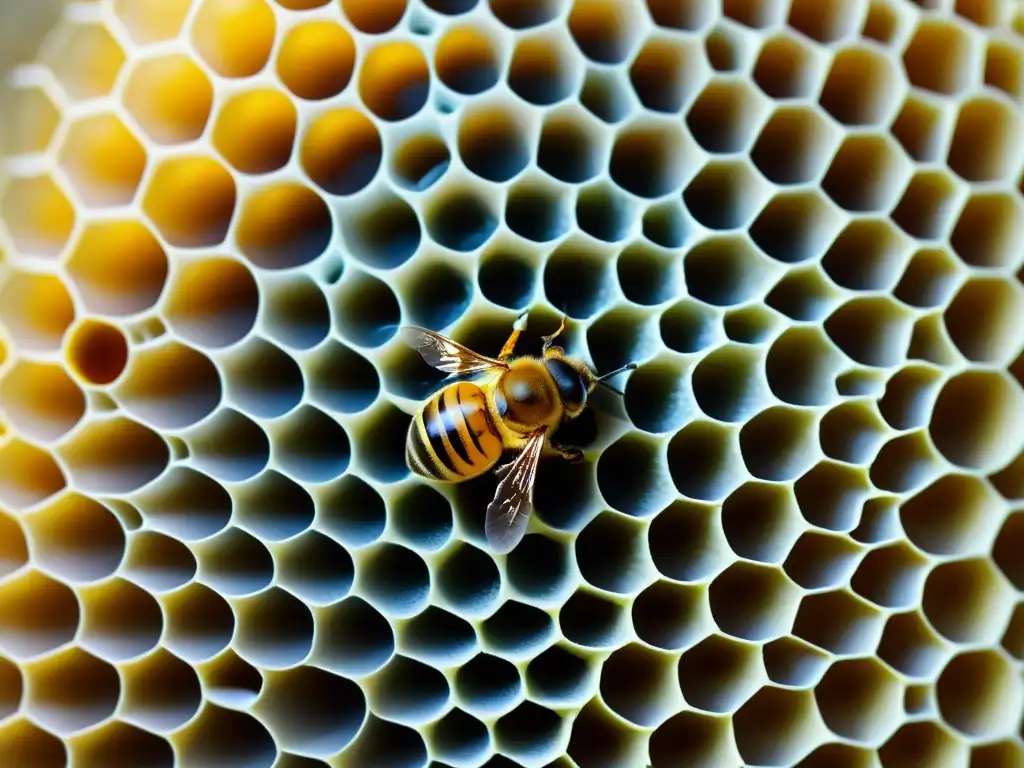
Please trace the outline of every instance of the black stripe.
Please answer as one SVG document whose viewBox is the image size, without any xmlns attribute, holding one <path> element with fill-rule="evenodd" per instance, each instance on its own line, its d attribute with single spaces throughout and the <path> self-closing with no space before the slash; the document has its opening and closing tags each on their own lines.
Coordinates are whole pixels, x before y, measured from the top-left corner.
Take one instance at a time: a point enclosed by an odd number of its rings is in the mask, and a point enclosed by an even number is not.
<svg viewBox="0 0 1024 768">
<path fill-rule="evenodd" d="M 437 462 L 429 456 L 427 447 L 424 445 L 420 431 L 418 427 L 422 420 L 422 415 L 418 414 L 412 425 L 415 431 L 409 442 L 415 458 L 429 476 L 439 480 L 444 479 L 438 472 L 436 468 Z"/>
<path fill-rule="evenodd" d="M 424 427 L 432 449 L 441 463 L 453 474 L 459 476 L 461 475 L 454 465 L 442 438 L 443 422 L 439 412 L 439 402 L 443 393 L 439 393 L 429 401 L 424 413 Z"/>
<path fill-rule="evenodd" d="M 461 416 L 460 409 L 455 409 L 457 413 L 452 413 L 451 409 L 449 409 L 445 398 L 442 393 L 439 403 L 439 412 L 448 438 L 451 443 L 453 448 L 458 455 L 467 465 L 472 466 L 467 448 L 462 438 L 457 422 Z M 458 388 L 456 384 L 456 394 Z"/>
<path fill-rule="evenodd" d="M 468 434 L 475 448 L 481 456 L 486 456 L 476 434 L 469 425 L 461 399 L 460 388 L 456 388 L 456 397 L 459 408 L 459 415 L 462 420 L 466 435 Z M 476 407 L 474 402 L 474 411 Z"/>
</svg>

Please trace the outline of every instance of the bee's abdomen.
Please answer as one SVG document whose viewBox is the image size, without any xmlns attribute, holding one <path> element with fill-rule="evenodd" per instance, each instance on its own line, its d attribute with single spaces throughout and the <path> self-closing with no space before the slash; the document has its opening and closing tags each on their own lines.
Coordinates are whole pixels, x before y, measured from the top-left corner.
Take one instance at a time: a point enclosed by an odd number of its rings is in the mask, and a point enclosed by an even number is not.
<svg viewBox="0 0 1024 768">
<path fill-rule="evenodd" d="M 430 398 L 411 423 L 406 446 L 407 462 L 413 472 L 429 479 L 452 482 L 470 479 L 486 472 L 499 460 L 503 449 L 501 438 L 490 416 L 483 390 L 473 383 L 456 383 L 445 388 Z"/>
</svg>

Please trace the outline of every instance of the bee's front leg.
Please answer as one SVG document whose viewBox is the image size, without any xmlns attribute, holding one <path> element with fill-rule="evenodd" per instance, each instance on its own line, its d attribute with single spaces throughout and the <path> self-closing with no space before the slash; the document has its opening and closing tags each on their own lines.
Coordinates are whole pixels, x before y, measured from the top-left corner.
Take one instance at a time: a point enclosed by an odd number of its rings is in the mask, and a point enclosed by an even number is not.
<svg viewBox="0 0 1024 768">
<path fill-rule="evenodd" d="M 584 454 L 581 448 L 570 446 L 565 446 L 557 443 L 549 442 L 549 446 L 552 452 L 560 456 L 569 462 L 575 464 L 584 461 Z"/>
</svg>

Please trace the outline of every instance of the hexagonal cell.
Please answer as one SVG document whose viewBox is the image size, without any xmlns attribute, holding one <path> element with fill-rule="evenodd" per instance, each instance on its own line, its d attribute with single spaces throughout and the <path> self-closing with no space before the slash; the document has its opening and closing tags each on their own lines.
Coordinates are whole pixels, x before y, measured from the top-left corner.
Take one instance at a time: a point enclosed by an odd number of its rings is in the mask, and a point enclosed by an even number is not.
<svg viewBox="0 0 1024 768">
<path fill-rule="evenodd" d="M 700 94 L 687 114 L 686 121 L 691 133 L 697 142 L 708 152 L 728 154 L 738 152 L 747 148 L 767 115 L 770 105 L 763 96 L 741 81 L 713 80 Z"/>
<path fill-rule="evenodd" d="M 151 140 L 159 144 L 177 144 L 196 140 L 203 134 L 210 114 L 214 95 L 213 86 L 206 74 L 187 55 L 173 54 L 140 62 L 134 67 L 125 87 L 123 103 Z"/>
<path fill-rule="evenodd" d="M 731 555 L 728 543 L 722 530 L 719 513 L 715 507 L 688 501 L 677 501 L 657 515 L 648 530 L 648 544 L 651 557 L 658 571 L 667 578 L 680 581 L 698 581 L 718 573 L 730 562 Z"/>
<path fill-rule="evenodd" d="M 960 467 L 989 471 L 1001 468 L 1013 459 L 1019 449 L 1011 433 L 1024 417 L 1024 392 L 1002 374 L 994 371 L 974 370 L 953 375 L 944 385 L 936 401 L 928 431 L 934 444 L 945 458 Z"/>
<path fill-rule="evenodd" d="M 242 598 L 234 602 L 233 606 L 238 623 L 233 646 L 242 659 L 261 669 L 282 669 L 297 665 L 308 656 L 313 646 L 315 629 L 313 616 L 308 605 L 276 585 L 265 591 Z"/>
<path fill-rule="evenodd" d="M 0 447 L 0 501 L 13 511 L 19 511 L 36 505 L 61 491 L 66 485 L 64 474 L 50 453 L 18 438 L 13 438 Z"/>
<path fill-rule="evenodd" d="M 162 597 L 156 608 L 164 612 L 166 619 L 166 633 L 162 639 L 166 648 L 187 661 L 194 662 L 209 660 L 227 649 L 235 630 L 235 618 L 230 604 L 214 591 L 196 582 L 192 582 L 182 588 Z M 139 656 L 144 642 L 148 641 L 148 635 L 143 630 L 147 627 L 136 620 L 138 638 L 132 638 L 132 642 L 107 638 L 104 647 L 108 655 L 120 658 Z M 254 676 L 242 674 L 242 679 L 256 677 L 255 689 L 257 693 L 262 680 L 257 672 Z M 236 679 L 238 665 L 230 665 Z"/>
<path fill-rule="evenodd" d="M 182 155 L 168 158 L 162 161 L 150 179 L 142 204 L 145 213 L 150 217 L 165 240 L 173 246 L 184 248 L 206 247 L 218 245 L 224 241 L 235 209 L 236 199 L 236 185 L 229 172 L 217 160 L 199 155 Z"/>
<path fill-rule="evenodd" d="M 238 218 L 236 237 L 239 249 L 255 266 L 268 270 L 285 270 L 305 265 L 322 255 L 330 243 L 334 226 L 330 211 L 322 197 L 312 189 L 299 183 L 281 182 L 252 192 L 243 200 Z"/>
<path fill-rule="evenodd" d="M 431 132 L 425 132 L 411 136 L 398 146 L 391 156 L 391 172 L 399 186 L 414 192 L 425 191 L 445 174 L 451 164 L 451 153 L 445 140 Z M 363 163 L 350 166 L 353 171 L 364 168 Z M 351 177 L 358 179 L 362 174 L 351 173 Z"/>
<path fill-rule="evenodd" d="M 458 152 L 468 170 L 486 180 L 501 183 L 511 180 L 526 168 L 533 153 L 532 138 L 536 131 L 530 116 L 522 110 L 498 102 L 484 103 L 465 108 L 460 115 L 458 134 Z"/>
<path fill-rule="evenodd" d="M 845 216 L 826 199 L 816 192 L 781 192 L 772 198 L 750 226 L 749 235 L 762 251 L 778 261 L 785 263 L 797 263 L 818 257 L 827 243 L 832 242 L 842 225 Z"/>
<path fill-rule="evenodd" d="M 608 709 L 600 700 L 595 698 L 584 706 L 574 720 L 566 752 L 567 757 L 576 765 L 592 768 L 612 768 L 619 765 L 636 765 L 647 759 L 647 738 L 645 733 L 627 725 L 622 719 Z"/>
<path fill-rule="evenodd" d="M 617 513 L 606 512 L 599 515 L 581 532 L 576 540 L 576 558 L 580 573 L 585 580 L 597 588 L 620 594 L 631 593 L 652 580 L 652 565 L 644 555 L 646 549 L 644 539 L 645 527 L 636 520 Z"/>
<path fill-rule="evenodd" d="M 723 499 L 745 480 L 737 436 L 734 430 L 714 422 L 698 420 L 688 424 L 671 439 L 668 446 L 668 458 L 670 470 L 676 487 L 684 496 L 701 501 L 717 501 Z"/>
<path fill-rule="evenodd" d="M 260 301 L 256 282 L 251 272 L 241 262 L 225 257 L 211 257 L 187 262 L 179 266 L 171 283 L 164 309 L 164 314 L 171 328 L 185 340 L 205 348 L 219 348 L 237 343 L 248 335 L 255 323 Z M 225 294 L 224 286 L 231 286 L 230 291 Z"/>
<path fill-rule="evenodd" d="M 199 574 L 202 581 L 220 594 L 230 597 L 244 597 L 263 591 L 274 579 L 274 562 L 266 546 L 255 537 L 236 527 L 227 527 L 211 538 L 196 545 L 194 550 L 199 563 Z"/>
<path fill-rule="evenodd" d="M 824 329 L 835 344 L 853 360 L 863 365 L 878 367 L 890 367 L 904 361 L 910 341 L 913 317 L 909 311 L 890 299 L 878 297 L 851 299 L 833 313 L 825 322 Z"/>
<path fill-rule="evenodd" d="M 499 200 L 491 186 L 483 182 L 459 179 L 451 181 L 442 186 L 433 187 L 431 201 L 424 206 L 423 214 L 426 233 L 433 242 L 449 250 L 465 253 L 474 251 L 486 244 L 499 228 Z M 384 233 L 398 229 L 398 235 L 392 235 L 398 242 L 393 249 L 392 262 L 408 258 L 418 246 L 419 223 L 407 202 L 392 196 L 387 207 L 386 215 L 377 216 L 377 210 L 365 215 L 363 226 L 368 230 L 375 226 L 374 236 L 379 237 Z M 384 205 L 379 212 L 384 215 Z"/>
<path fill-rule="evenodd" d="M 917 609 L 908 612 L 894 614 L 888 619 L 877 648 L 878 657 L 894 669 L 910 677 L 929 679 L 938 673 L 948 654 L 948 646 L 925 620 Z"/>
<path fill-rule="evenodd" d="M 276 71 L 282 82 L 291 93 L 301 99 L 312 101 L 319 101 L 339 95 L 350 84 L 355 68 L 356 51 L 353 36 L 342 26 L 326 19 L 301 23 L 291 28 L 284 36 L 276 55 Z M 366 66 L 372 67 L 375 60 L 373 53 L 366 59 Z"/>
<path fill-rule="evenodd" d="M 680 124 L 664 119 L 649 119 L 629 124 L 617 134 L 611 153 L 609 172 L 613 181 L 624 190 L 642 198 L 655 198 L 664 196 L 681 188 L 692 173 L 691 164 L 687 159 L 691 154 L 689 141 Z"/>
<path fill-rule="evenodd" d="M 885 45 L 891 45 L 906 33 L 906 28 L 909 24 L 907 18 L 910 8 L 904 13 L 898 5 L 894 6 L 889 0 L 870 0 L 868 5 L 861 32 L 862 36 Z"/>
<path fill-rule="evenodd" d="M 76 216 L 75 209 L 65 194 L 48 175 L 11 178 L 6 184 L 3 195 L 0 199 L 0 213 L 14 246 L 24 255 L 49 257 L 58 256 L 67 243 L 74 227 Z"/>
<path fill-rule="evenodd" d="M 112 715 L 118 703 L 121 685 L 117 671 L 107 663 L 78 648 L 72 648 L 40 661 L 26 665 L 25 672 L 29 682 L 25 707 L 40 724 L 55 733 L 65 735 L 96 725 Z"/>
<path fill-rule="evenodd" d="M 803 533 L 789 552 L 783 565 L 787 575 L 797 584 L 808 590 L 838 587 L 848 582 L 862 556 L 862 548 L 855 542 L 846 537 L 812 530 Z"/>
<path fill-rule="evenodd" d="M 78 631 L 81 618 L 78 598 L 69 587 L 35 570 L 29 570 L 0 584 L 0 593 L 6 609 L 0 619 L 0 651 L 17 660 L 37 658 L 70 643 Z"/>
<path fill-rule="evenodd" d="M 579 319 L 591 317 L 607 305 L 614 290 L 614 275 L 606 248 L 594 245 L 592 241 L 581 238 L 569 238 L 558 246 L 547 259 L 543 269 L 543 287 L 548 300 L 552 305 L 560 307 L 569 317 Z"/>
<path fill-rule="evenodd" d="M 952 129 L 952 113 L 934 99 L 920 93 L 911 93 L 907 97 L 899 113 L 890 127 L 890 131 L 912 159 L 919 162 L 931 162 L 938 161 L 946 150 Z"/>
<path fill-rule="evenodd" d="M 226 78 L 240 78 L 251 77 L 261 71 L 268 62 L 277 32 L 277 26 L 274 11 L 266 0 L 203 0 L 192 20 L 191 42 L 198 54 L 215 73 Z"/>
<path fill-rule="evenodd" d="M 563 29 L 519 35 L 511 56 L 507 77 L 509 88 L 524 102 L 539 107 L 546 107 L 566 99 L 578 91 L 584 79 L 584 63 L 574 49 L 568 33 Z"/>
<path fill-rule="evenodd" d="M 726 717 L 709 716 L 698 712 L 684 711 L 667 720 L 651 734 L 649 744 L 649 762 L 653 768 L 666 768 L 677 765 L 698 766 L 705 768 L 718 765 L 738 764 L 742 761 L 736 752 L 730 719 Z"/>
<path fill-rule="evenodd" d="M 118 568 L 125 554 L 125 533 L 119 521 L 107 507 L 87 497 L 73 493 L 59 496 L 27 518 L 26 524 L 37 563 L 52 574 L 72 584 L 101 580 L 111 576 Z M 67 536 L 68 529 L 76 531 L 73 538 Z"/>
<path fill-rule="evenodd" d="M 1024 210 L 1018 197 L 997 192 L 972 194 L 962 210 L 950 237 L 950 244 L 958 256 L 969 266 L 999 268 L 1011 266 L 1019 256 L 1016 245 L 1024 236 Z"/>
<path fill-rule="evenodd" d="M 811 0 L 795 0 L 790 8 L 786 24 L 820 43 L 832 43 L 855 34 L 858 19 L 864 11 L 864 2 L 849 3 L 838 0 L 822 3 Z"/>
<path fill-rule="evenodd" d="M 888 219 L 854 219 L 848 223 L 826 252 L 822 259 L 822 266 L 834 283 L 847 289 L 869 291 L 891 288 L 897 280 L 907 260 L 911 242 L 896 229 Z"/>
<path fill-rule="evenodd" d="M 567 183 L 581 183 L 593 178 L 600 172 L 605 153 L 603 132 L 593 118 L 578 110 L 566 108 L 548 113 L 544 118 L 537 150 L 536 161 L 539 168 L 554 178 Z"/>
<path fill-rule="evenodd" d="M 1019 660 L 1024 660 L 1024 603 L 1018 603 L 1011 617 L 1005 632 L 1001 640 L 1001 644 L 1004 649 L 1014 657 Z"/>
<path fill-rule="evenodd" d="M 738 556 L 751 560 L 767 563 L 779 563 L 786 557 L 797 538 L 800 525 L 799 511 L 790 490 L 781 486 L 753 481 L 744 484 L 725 499 L 722 505 L 722 526 L 730 547 Z"/>
<path fill-rule="evenodd" d="M 829 655 L 803 641 L 793 637 L 785 636 L 772 641 L 761 647 L 764 667 L 769 679 L 778 685 L 805 688 L 815 685 L 826 671 L 831 660 Z"/>
<path fill-rule="evenodd" d="M 965 102 L 961 105 L 946 161 L 951 169 L 962 178 L 971 182 L 1003 181 L 1017 172 L 1013 162 L 1024 149 L 1024 141 L 1020 138 L 1024 130 L 1024 120 L 1002 100 L 989 96 L 975 98 Z"/>
<path fill-rule="evenodd" d="M 908 608 L 918 604 L 927 572 L 928 560 L 914 549 L 901 541 L 871 551 L 864 557 L 853 576 L 851 586 L 854 591 L 879 606 L 886 608 Z"/>
<path fill-rule="evenodd" d="M 792 634 L 824 650 L 837 655 L 862 655 L 870 653 L 877 647 L 882 635 L 885 614 L 869 603 L 845 590 L 837 590 L 803 596 L 793 625 Z"/>
<path fill-rule="evenodd" d="M 753 68 L 753 79 L 766 95 L 776 100 L 806 98 L 813 95 L 824 72 L 822 61 L 823 54 L 809 48 L 806 43 L 786 35 L 779 35 L 768 38 L 764 43 Z"/>
<path fill-rule="evenodd" d="M 583 84 L 578 96 L 579 103 L 594 116 L 608 124 L 619 123 L 635 111 L 632 91 L 626 75 L 613 68 L 590 67 L 586 71 Z"/>
<path fill-rule="evenodd" d="M 1024 763 L 1024 749 L 1019 742 L 1011 740 L 1006 740 L 989 744 L 976 746 L 972 749 L 971 758 L 971 768 L 998 768 L 1002 766 L 1009 768 L 1020 768 Z"/>
<path fill-rule="evenodd" d="M 953 768 L 957 766 L 966 765 L 969 758 L 969 746 L 955 737 L 942 727 L 930 721 L 919 721 L 902 724 L 892 737 L 878 749 L 878 755 L 884 766 L 894 768 L 913 768 L 920 765 L 934 766 L 936 768 Z"/>
<path fill-rule="evenodd" d="M 190 468 L 179 467 L 172 470 L 152 486 L 133 499 L 149 522 L 151 528 L 185 541 L 199 540 L 215 534 L 227 525 L 232 514 L 232 498 L 222 486 L 210 477 Z M 256 534 L 266 537 L 267 530 L 251 524 L 254 517 L 244 489 L 237 494 L 239 522 Z M 271 502 L 282 501 L 280 491 L 267 481 L 275 476 L 268 472 L 254 484 Z"/>
<path fill-rule="evenodd" d="M 936 694 L 939 710 L 944 720 L 959 732 L 976 739 L 988 738 L 1011 731 L 1018 725 L 1019 713 L 1024 703 L 1024 685 L 1008 659 L 994 651 L 988 649 L 963 653 L 950 660 L 936 682 Z"/>
<path fill-rule="evenodd" d="M 79 238 L 67 265 L 68 272 L 75 283 L 87 308 L 95 312 L 117 316 L 137 314 L 154 306 L 162 294 L 169 267 L 165 252 L 150 230 L 140 222 L 115 220 L 90 223 Z"/>
<path fill-rule="evenodd" d="M 946 638 L 955 643 L 995 643 L 1006 625 L 1013 609 L 1014 592 L 987 558 L 975 558 L 944 563 L 935 567 L 928 576 L 921 606 L 933 627 Z"/>
<path fill-rule="evenodd" d="M 639 639 L 655 647 L 667 650 L 675 650 L 687 647 L 712 627 L 712 620 L 707 600 L 707 589 L 701 586 L 682 585 L 663 580 L 659 580 L 637 595 L 633 602 L 631 614 L 633 627 Z"/>
<path fill-rule="evenodd" d="M 191 5 L 191 0 L 115 0 L 114 12 L 124 25 L 133 41 L 140 45 L 149 45 L 169 41 L 178 38 Z"/>
<path fill-rule="evenodd" d="M 374 712 L 392 721 L 410 725 L 419 725 L 435 719 L 449 704 L 451 693 L 448 682 L 441 672 L 422 662 L 396 654 L 376 675 L 379 682 L 369 693 L 368 707 Z M 353 735 L 360 725 L 357 719 L 353 724 Z"/>
<path fill-rule="evenodd" d="M 845 139 L 821 182 L 823 190 L 841 207 L 850 212 L 861 213 L 876 211 L 888 211 L 896 203 L 904 189 L 911 170 L 909 162 L 890 141 L 881 136 L 861 135 L 851 135 Z"/>
<path fill-rule="evenodd" d="M 734 235 L 716 235 L 704 239 L 686 253 L 683 262 L 683 270 L 688 294 L 694 298 L 712 306 L 734 306 L 744 304 L 758 296 L 780 270 L 777 265 L 764 258 L 750 243 L 746 238 Z M 704 195 L 706 191 L 702 184 L 699 190 L 691 186 L 694 197 L 702 200 L 700 206 L 707 206 L 706 213 L 710 214 L 713 201 L 707 201 Z M 741 217 L 747 218 L 741 211 L 723 212 L 719 211 L 716 215 L 734 216 L 739 213 L 731 224 L 741 224 Z M 714 179 L 708 178 L 708 185 L 715 184 Z"/>
<path fill-rule="evenodd" d="M 912 39 L 903 52 L 903 65 L 911 85 L 925 90 L 943 94 L 955 95 L 965 90 L 978 79 L 981 62 L 976 42 L 966 29 L 961 27 L 951 20 L 926 18 L 919 23 Z"/>
<path fill-rule="evenodd" d="M 60 112 L 41 87 L 13 87 L 4 95 L 8 100 L 10 114 L 0 146 L 0 154 L 19 155 L 41 152 L 47 148 L 61 120 Z"/>
<path fill-rule="evenodd" d="M 913 255 L 893 293 L 896 298 L 909 306 L 921 308 L 939 307 L 947 303 L 955 288 L 960 276 L 956 262 L 945 248 L 924 248 Z"/>
<path fill-rule="evenodd" d="M 778 184 L 802 184 L 819 178 L 826 168 L 841 139 L 841 133 L 816 111 L 805 106 L 786 106 L 775 110 L 762 129 L 750 152 L 751 159 L 765 177 Z"/>
<path fill-rule="evenodd" d="M 835 289 L 818 264 L 812 262 L 803 267 L 791 269 L 782 277 L 768 293 L 764 300 L 767 307 L 793 320 L 802 321 L 819 321 L 841 302 L 843 295 Z"/>
<path fill-rule="evenodd" d="M 762 206 L 770 191 L 769 185 L 748 163 L 735 161 L 720 161 L 705 165 L 688 185 L 683 193 L 683 200 L 690 215 L 703 226 L 715 230 L 726 230 L 740 228 L 748 224 Z"/>
<path fill-rule="evenodd" d="M 1024 511 L 1017 511 L 1007 517 L 1000 531 L 993 547 L 993 558 L 995 562 L 1010 581 L 1019 589 L 1024 590 L 1024 564 L 1017 555 L 1024 543 Z"/>
<path fill-rule="evenodd" d="M 100 114 L 81 119 L 71 124 L 60 153 L 60 162 L 79 196 L 86 205 L 100 207 L 126 205 L 134 198 L 147 162 L 145 149 L 114 114 Z"/>
<path fill-rule="evenodd" d="M 800 592 L 786 575 L 773 568 L 738 561 L 716 577 L 709 587 L 709 597 L 712 614 L 718 627 L 724 632 L 734 637 L 752 641 L 763 641 L 781 636 L 789 631 L 800 604 Z"/>
<path fill-rule="evenodd" d="M 773 394 L 785 403 L 808 406 L 829 404 L 837 398 L 835 371 L 841 367 L 843 362 L 838 351 L 819 329 L 812 326 L 790 328 L 777 337 L 770 347 L 765 360 L 765 371 L 768 386 Z"/>
<path fill-rule="evenodd" d="M 232 94 L 221 105 L 211 136 L 212 143 L 230 165 L 242 173 L 258 174 L 269 173 L 281 168 L 291 159 L 296 132 L 297 110 L 291 99 L 279 89 L 265 87 Z M 331 174 L 336 166 L 349 167 L 352 163 L 350 153 L 358 149 L 373 150 L 364 140 L 361 121 L 344 125 L 355 129 L 351 147 L 337 140 L 337 114 L 348 115 L 347 109 L 321 115 L 309 128 L 304 138 L 302 164 L 313 180 L 322 186 L 323 176 Z M 338 152 L 338 158 L 324 159 L 322 144 L 333 139 L 332 147 Z"/>
<path fill-rule="evenodd" d="M 689 103 L 708 73 L 699 47 L 692 42 L 670 37 L 652 35 L 637 54 L 629 70 L 631 84 L 641 104 L 647 109 L 655 112 L 676 113 Z M 750 103 L 739 104 L 726 98 L 716 100 L 705 108 L 704 119 L 723 118 L 721 114 L 714 114 L 714 106 L 727 113 L 724 119 L 732 123 L 733 132 L 738 133 L 744 129 L 741 107 L 750 107 Z"/>
<path fill-rule="evenodd" d="M 945 236 L 951 228 L 953 212 L 959 205 L 961 194 L 960 186 L 944 172 L 924 171 L 915 174 L 891 214 L 891 218 L 909 235 L 919 239 L 939 239 Z"/>
<path fill-rule="evenodd" d="M 104 420 L 91 422 L 60 447 L 59 454 L 72 480 L 85 493 L 117 494 L 133 491 L 159 477 L 167 467 L 171 458 L 168 444 L 157 432 L 128 418 L 116 416 Z"/>
<path fill-rule="evenodd" d="M 1008 41 L 993 40 L 988 41 L 984 74 L 984 83 L 1000 90 L 1015 100 L 1020 99 L 1024 93 L 1024 52 Z"/>
<path fill-rule="evenodd" d="M 599 686 L 599 692 L 605 704 L 620 717 L 639 727 L 656 727 L 683 704 L 673 670 L 675 659 L 670 653 L 650 649 L 639 643 L 630 643 L 614 651 L 602 664 Z"/>
<path fill-rule="evenodd" d="M 644 16 L 640 0 L 628 0 L 624 3 L 613 0 L 574 0 L 567 22 L 569 30 L 578 48 L 590 60 L 600 64 L 619 64 L 629 58 L 643 30 L 638 22 Z"/>
<path fill-rule="evenodd" d="M 879 400 L 879 412 L 890 426 L 898 430 L 916 429 L 927 425 L 941 379 L 941 372 L 930 366 L 911 364 L 894 374 L 886 384 L 885 393 Z"/>
<path fill-rule="evenodd" d="M 68 749 L 62 739 L 39 727 L 23 716 L 5 721 L 0 727 L 0 760 L 12 765 L 18 764 L 33 768 L 52 768 L 67 765 L 70 758 Z"/>
<path fill-rule="evenodd" d="M 809 691 L 792 690 L 769 685 L 762 688 L 736 712 L 732 719 L 737 748 L 746 765 L 783 766 L 796 763 L 817 745 L 821 720 L 815 704 L 814 695 Z"/>
<path fill-rule="evenodd" d="M 579 189 L 576 197 L 575 216 L 578 228 L 588 235 L 604 242 L 618 242 L 628 237 L 634 228 L 637 217 L 635 202 L 615 186 L 603 181 L 598 181 Z M 551 226 L 547 228 L 553 233 L 558 231 L 558 227 Z M 562 206 L 550 206 L 557 210 Z"/>
<path fill-rule="evenodd" d="M 1009 4 L 1001 0 L 955 0 L 955 13 L 981 27 L 993 27 L 1009 21 L 1010 12 Z"/>
<path fill-rule="evenodd" d="M 13 272 L 7 277 L 0 292 L 0 317 L 6 330 L 18 348 L 26 352 L 52 352 L 60 349 L 62 341 L 68 328 L 74 320 L 75 311 L 70 295 L 58 276 L 41 273 Z"/>
<path fill-rule="evenodd" d="M 494 35 L 475 26 L 459 24 L 447 28 L 438 41 L 434 54 L 434 67 L 441 82 L 457 94 L 476 95 L 489 89 L 497 83 L 499 78 L 500 53 L 499 44 Z"/>
<path fill-rule="evenodd" d="M 652 306 L 661 304 L 673 299 L 681 293 L 683 274 L 676 254 L 671 251 L 639 241 L 628 246 L 619 253 L 616 263 L 619 285 L 627 299 L 637 304 Z"/>
<path fill-rule="evenodd" d="M 102 23 L 88 22 L 66 22 L 57 28 L 55 37 L 46 43 L 49 54 L 44 56 L 44 61 L 51 69 L 62 87 L 73 100 L 85 100 L 96 99 L 109 94 L 126 57 L 118 43 Z"/>
<path fill-rule="evenodd" d="M 509 662 L 496 656 L 480 653 L 467 663 L 462 664 L 456 672 L 454 683 L 456 701 L 465 708 L 480 715 L 490 715 L 509 711 L 521 696 L 523 687 L 519 671 Z"/>
<path fill-rule="evenodd" d="M 817 438 L 817 421 L 814 415 L 804 410 L 780 405 L 762 411 L 744 424 L 739 435 L 740 448 L 745 467 L 755 477 L 762 480 L 781 482 L 794 480 L 813 466 L 820 456 Z"/>
<path fill-rule="evenodd" d="M 717 634 L 713 634 L 683 653 L 679 660 L 678 671 L 679 685 L 686 703 L 694 708 L 714 713 L 729 713 L 735 711 L 764 681 L 764 672 L 757 646 Z"/>
<path fill-rule="evenodd" d="M 972 362 L 1005 364 L 1016 354 L 1024 341 L 1024 330 L 1015 321 L 1024 311 L 1024 294 L 1018 285 L 1000 278 L 972 278 L 963 284 L 943 314 L 944 325 L 950 338 L 962 354 Z"/>
<path fill-rule="evenodd" d="M 890 60 L 881 53 L 872 49 L 851 47 L 839 50 L 835 55 L 819 99 L 820 105 L 840 123 L 850 126 L 880 125 L 890 121 L 901 94 L 899 77 Z"/>
<path fill-rule="evenodd" d="M 873 658 L 840 660 L 832 665 L 815 688 L 815 698 L 825 723 L 833 733 L 851 740 L 872 743 L 887 736 L 902 716 L 903 700 L 901 682 L 890 671 Z"/>
<path fill-rule="evenodd" d="M 775 0 L 757 0 L 753 2 L 746 0 L 724 0 L 722 7 L 724 16 L 752 29 L 763 29 L 780 25 L 786 20 L 786 3 Z"/>
<path fill-rule="evenodd" d="M 202 709 L 197 717 L 184 729 L 176 734 L 176 742 L 181 745 L 176 752 L 176 758 L 185 762 L 203 764 L 215 764 L 227 759 L 237 759 L 253 765 L 269 765 L 277 756 L 277 749 L 274 739 L 264 725 L 250 713 L 213 704 Z"/>
<path fill-rule="evenodd" d="M 430 81 L 429 65 L 420 49 L 410 41 L 381 42 L 363 57 L 358 77 L 358 92 L 367 108 L 382 120 L 393 122 L 405 120 L 419 112 L 426 104 Z M 354 57 L 353 43 L 349 37 L 348 49 Z M 297 75 L 306 70 L 296 69 Z"/>
<path fill-rule="evenodd" d="M 490 748 L 490 738 L 487 726 L 475 717 L 456 707 L 451 710 L 432 725 L 429 730 L 428 742 L 431 753 L 440 759 L 456 765 L 465 764 L 476 764 L 484 759 Z"/>
<path fill-rule="evenodd" d="M 404 16 L 408 0 L 341 0 L 341 7 L 345 16 L 356 29 L 367 34 L 382 34 L 394 28 Z M 303 10 L 324 5 L 328 0 L 278 0 L 279 4 L 294 10 Z"/>
</svg>

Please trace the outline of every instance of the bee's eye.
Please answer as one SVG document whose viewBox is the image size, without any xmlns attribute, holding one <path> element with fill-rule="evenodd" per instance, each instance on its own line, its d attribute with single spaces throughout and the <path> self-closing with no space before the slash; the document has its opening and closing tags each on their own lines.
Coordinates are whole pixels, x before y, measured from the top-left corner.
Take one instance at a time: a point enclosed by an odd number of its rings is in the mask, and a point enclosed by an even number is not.
<svg viewBox="0 0 1024 768">
<path fill-rule="evenodd" d="M 546 367 L 557 387 L 562 401 L 569 406 L 579 406 L 585 402 L 587 392 L 585 384 L 577 371 L 569 364 L 558 358 L 550 358 L 544 361 Z"/>
</svg>

